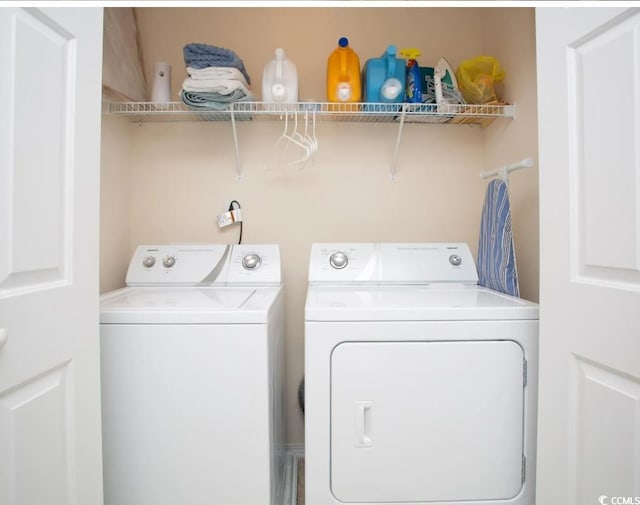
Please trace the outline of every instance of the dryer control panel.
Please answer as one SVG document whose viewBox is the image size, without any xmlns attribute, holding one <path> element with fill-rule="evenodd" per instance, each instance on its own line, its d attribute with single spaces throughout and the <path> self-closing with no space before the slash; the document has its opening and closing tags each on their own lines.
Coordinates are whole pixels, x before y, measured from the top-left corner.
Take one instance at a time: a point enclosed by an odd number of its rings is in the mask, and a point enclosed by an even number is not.
<svg viewBox="0 0 640 505">
<path fill-rule="evenodd" d="M 477 284 L 478 276 L 474 260 L 468 245 L 464 243 L 317 243 L 312 245 L 309 269 L 309 284 L 328 283 L 373 283 L 396 284 L 424 284 L 448 282 Z"/>
<path fill-rule="evenodd" d="M 279 285 L 281 281 L 281 269 L 279 245 L 259 245 L 183 244 L 175 245 L 141 245 L 135 251 L 129 266 L 126 281 L 127 286 L 141 286 L 172 285 L 178 286 L 235 285 Z"/>
</svg>

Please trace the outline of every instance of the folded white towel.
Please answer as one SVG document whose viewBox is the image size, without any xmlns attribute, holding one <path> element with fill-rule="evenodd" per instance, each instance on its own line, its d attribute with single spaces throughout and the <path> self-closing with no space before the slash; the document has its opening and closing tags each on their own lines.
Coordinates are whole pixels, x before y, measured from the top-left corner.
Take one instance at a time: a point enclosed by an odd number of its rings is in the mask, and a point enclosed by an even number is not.
<svg viewBox="0 0 640 505">
<path fill-rule="evenodd" d="M 187 67 L 187 72 L 193 80 L 232 79 L 239 80 L 243 83 L 245 87 L 249 87 L 246 79 L 240 70 L 234 67 L 206 67 L 201 69 L 197 69 L 192 67 Z"/>
<path fill-rule="evenodd" d="M 191 78 L 186 78 L 182 85 L 183 90 L 190 92 L 206 92 L 217 93 L 226 95 L 230 94 L 236 90 L 242 91 L 245 95 L 249 95 L 250 93 L 244 83 L 239 80 L 231 79 L 217 79 L 199 80 Z"/>
</svg>

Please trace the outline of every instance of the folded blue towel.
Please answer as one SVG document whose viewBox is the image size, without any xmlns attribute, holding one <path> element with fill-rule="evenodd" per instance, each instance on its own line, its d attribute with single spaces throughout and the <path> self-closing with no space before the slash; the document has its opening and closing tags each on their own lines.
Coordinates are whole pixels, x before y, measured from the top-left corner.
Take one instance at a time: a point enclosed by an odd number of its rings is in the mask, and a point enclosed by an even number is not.
<svg viewBox="0 0 640 505">
<path fill-rule="evenodd" d="M 231 50 L 219 47 L 201 43 L 191 43 L 184 46 L 183 50 L 184 60 L 186 66 L 198 69 L 209 67 L 234 67 L 239 69 L 246 79 L 248 84 L 251 83 L 250 78 L 245 68 L 243 61 Z"/>
<path fill-rule="evenodd" d="M 506 183 L 499 179 L 494 179 L 488 183 L 482 214 L 477 262 L 480 285 L 514 296 L 519 296 L 519 289 L 513 241 L 508 190 Z"/>
</svg>

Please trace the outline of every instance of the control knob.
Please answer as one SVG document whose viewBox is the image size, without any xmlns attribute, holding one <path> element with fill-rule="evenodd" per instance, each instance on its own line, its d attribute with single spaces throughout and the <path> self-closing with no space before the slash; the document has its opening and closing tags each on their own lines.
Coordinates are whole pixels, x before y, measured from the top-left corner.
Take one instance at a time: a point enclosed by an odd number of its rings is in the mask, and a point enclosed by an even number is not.
<svg viewBox="0 0 640 505">
<path fill-rule="evenodd" d="M 462 262 L 462 258 L 458 255 L 454 254 L 449 257 L 449 261 L 452 266 L 460 266 Z"/>
<path fill-rule="evenodd" d="M 150 268 L 154 266 L 156 261 L 154 256 L 147 256 L 143 259 L 142 263 L 145 268 Z"/>
<path fill-rule="evenodd" d="M 348 256 L 343 252 L 338 251 L 332 254 L 329 259 L 330 265 L 335 269 L 342 269 L 346 267 L 349 261 Z"/>
<path fill-rule="evenodd" d="M 254 253 L 250 253 L 243 257 L 242 261 L 242 265 L 244 269 L 249 270 L 254 270 L 258 268 L 261 264 L 261 259 L 259 255 Z"/>
<path fill-rule="evenodd" d="M 176 260 L 174 256 L 166 256 L 163 260 L 163 264 L 165 268 L 170 268 L 174 266 L 176 262 Z"/>
</svg>

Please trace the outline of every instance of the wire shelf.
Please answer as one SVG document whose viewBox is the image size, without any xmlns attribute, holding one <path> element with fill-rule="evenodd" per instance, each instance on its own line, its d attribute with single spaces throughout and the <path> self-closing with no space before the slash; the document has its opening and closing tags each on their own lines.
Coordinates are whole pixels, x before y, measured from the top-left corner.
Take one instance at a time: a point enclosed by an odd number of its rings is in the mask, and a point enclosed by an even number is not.
<svg viewBox="0 0 640 505">
<path fill-rule="evenodd" d="M 106 114 L 124 115 L 132 122 L 218 121 L 278 120 L 283 118 L 285 114 L 306 114 L 325 121 L 398 123 L 402 120 L 406 123 L 463 124 L 487 126 L 497 118 L 514 118 L 516 106 L 507 104 L 485 104 L 481 105 L 459 104 L 427 104 L 345 103 L 309 102 L 281 103 L 251 102 L 235 102 L 220 110 L 188 107 L 181 102 L 155 103 L 147 102 L 113 102 L 106 105 Z"/>
</svg>

